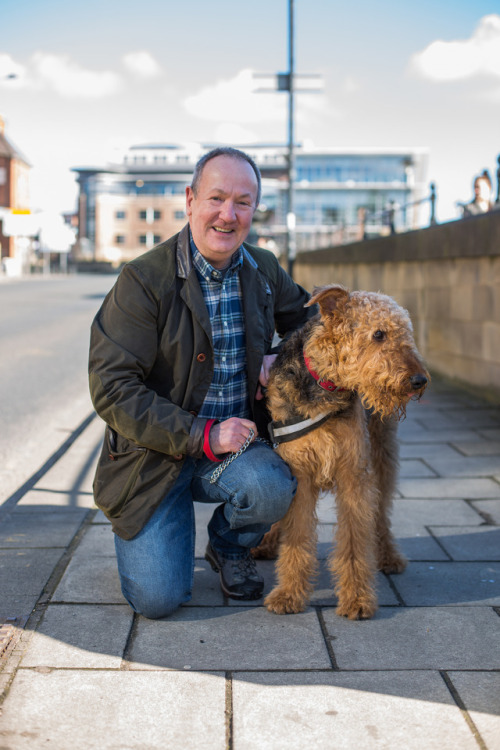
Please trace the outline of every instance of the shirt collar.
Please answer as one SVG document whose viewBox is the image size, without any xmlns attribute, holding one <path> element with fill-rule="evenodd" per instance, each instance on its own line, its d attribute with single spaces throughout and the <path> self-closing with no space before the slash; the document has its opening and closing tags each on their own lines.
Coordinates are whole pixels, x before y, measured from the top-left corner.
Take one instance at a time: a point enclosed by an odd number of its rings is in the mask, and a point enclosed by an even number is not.
<svg viewBox="0 0 500 750">
<path fill-rule="evenodd" d="M 227 268 L 222 270 L 216 269 L 205 259 L 196 246 L 190 230 L 190 244 L 194 267 L 199 272 L 202 277 L 208 281 L 222 281 L 227 273 L 233 273 L 243 265 L 243 249 L 241 245 L 232 255 L 230 264 Z"/>
</svg>

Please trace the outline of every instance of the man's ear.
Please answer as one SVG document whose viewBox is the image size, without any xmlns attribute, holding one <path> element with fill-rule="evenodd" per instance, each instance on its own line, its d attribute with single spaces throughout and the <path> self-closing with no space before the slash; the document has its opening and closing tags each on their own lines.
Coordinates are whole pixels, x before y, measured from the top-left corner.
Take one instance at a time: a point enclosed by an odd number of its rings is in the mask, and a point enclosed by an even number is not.
<svg viewBox="0 0 500 750">
<path fill-rule="evenodd" d="M 305 306 L 310 306 L 315 304 L 319 304 L 321 316 L 330 316 L 344 306 L 349 297 L 349 291 L 341 285 L 336 284 L 323 287 L 315 287 L 311 298 Z"/>
<path fill-rule="evenodd" d="M 186 214 L 189 218 L 191 215 L 191 205 L 194 198 L 194 194 L 192 189 L 191 186 L 187 186 L 185 191 L 186 197 Z"/>
</svg>

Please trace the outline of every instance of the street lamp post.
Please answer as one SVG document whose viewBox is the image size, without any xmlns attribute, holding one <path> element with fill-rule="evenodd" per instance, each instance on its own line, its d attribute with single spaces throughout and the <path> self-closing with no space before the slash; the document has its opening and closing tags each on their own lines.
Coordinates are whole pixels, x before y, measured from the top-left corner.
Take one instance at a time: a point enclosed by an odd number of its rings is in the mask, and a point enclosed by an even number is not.
<svg viewBox="0 0 500 750">
<path fill-rule="evenodd" d="M 275 76 L 276 80 L 276 88 L 259 88 L 255 91 L 272 93 L 284 91 L 288 93 L 288 132 L 287 155 L 287 180 L 288 178 L 286 209 L 286 254 L 289 274 L 293 277 L 293 268 L 296 256 L 296 218 L 294 204 L 295 160 L 294 106 L 295 93 L 299 91 L 306 93 L 318 93 L 320 89 L 311 87 L 296 89 L 295 78 L 320 79 L 319 75 L 313 74 L 295 75 L 294 46 L 294 0 L 288 0 L 288 73 L 279 73 Z M 264 78 L 270 78 L 269 74 L 255 74 L 255 77 Z"/>
<path fill-rule="evenodd" d="M 287 249 L 288 271 L 293 278 L 293 269 L 296 256 L 296 235 L 295 231 L 296 223 L 296 219 L 294 211 L 294 192 L 295 170 L 294 137 L 294 77 L 295 73 L 294 68 L 294 0 L 289 0 L 289 58 L 288 91 L 289 92 L 288 107 L 288 190 L 287 213 Z"/>
</svg>

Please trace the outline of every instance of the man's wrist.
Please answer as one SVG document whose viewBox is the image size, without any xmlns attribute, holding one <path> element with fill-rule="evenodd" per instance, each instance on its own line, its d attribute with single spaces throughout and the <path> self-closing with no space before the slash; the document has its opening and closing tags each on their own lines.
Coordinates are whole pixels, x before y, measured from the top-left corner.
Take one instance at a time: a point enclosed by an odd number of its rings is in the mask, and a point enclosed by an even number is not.
<svg viewBox="0 0 500 750">
<path fill-rule="evenodd" d="M 216 462 L 221 462 L 223 459 L 216 457 L 211 448 L 209 439 L 210 431 L 212 427 L 218 420 L 214 419 L 208 419 L 205 425 L 204 431 L 204 435 L 203 450 L 205 454 L 211 461 Z"/>
</svg>

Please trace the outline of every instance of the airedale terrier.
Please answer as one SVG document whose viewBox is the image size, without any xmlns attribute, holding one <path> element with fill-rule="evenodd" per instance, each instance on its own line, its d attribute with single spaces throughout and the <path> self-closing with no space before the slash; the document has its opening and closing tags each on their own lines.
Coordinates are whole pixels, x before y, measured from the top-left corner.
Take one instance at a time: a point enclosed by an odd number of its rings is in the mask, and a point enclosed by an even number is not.
<svg viewBox="0 0 500 750">
<path fill-rule="evenodd" d="M 278 614 L 299 612 L 305 609 L 313 588 L 312 580 L 316 571 L 316 504 L 320 490 L 332 490 L 336 493 L 337 518 L 336 547 L 329 561 L 338 601 L 337 613 L 351 619 L 370 618 L 378 608 L 374 584 L 377 569 L 390 573 L 403 572 L 407 562 L 397 548 L 391 532 L 389 516 L 398 470 L 397 425 L 411 397 L 420 397 L 428 383 L 429 375 L 416 348 L 409 314 L 386 295 L 359 291 L 351 292 L 338 285 L 315 289 L 309 304 L 319 303 L 320 312 L 285 342 L 272 368 L 267 391 L 277 449 L 298 479 L 297 493 L 287 514 L 277 527 L 273 527 L 254 554 L 258 557 L 274 557 L 279 539 L 279 554 L 277 564 L 278 583 L 264 601 L 268 609 Z"/>
</svg>

